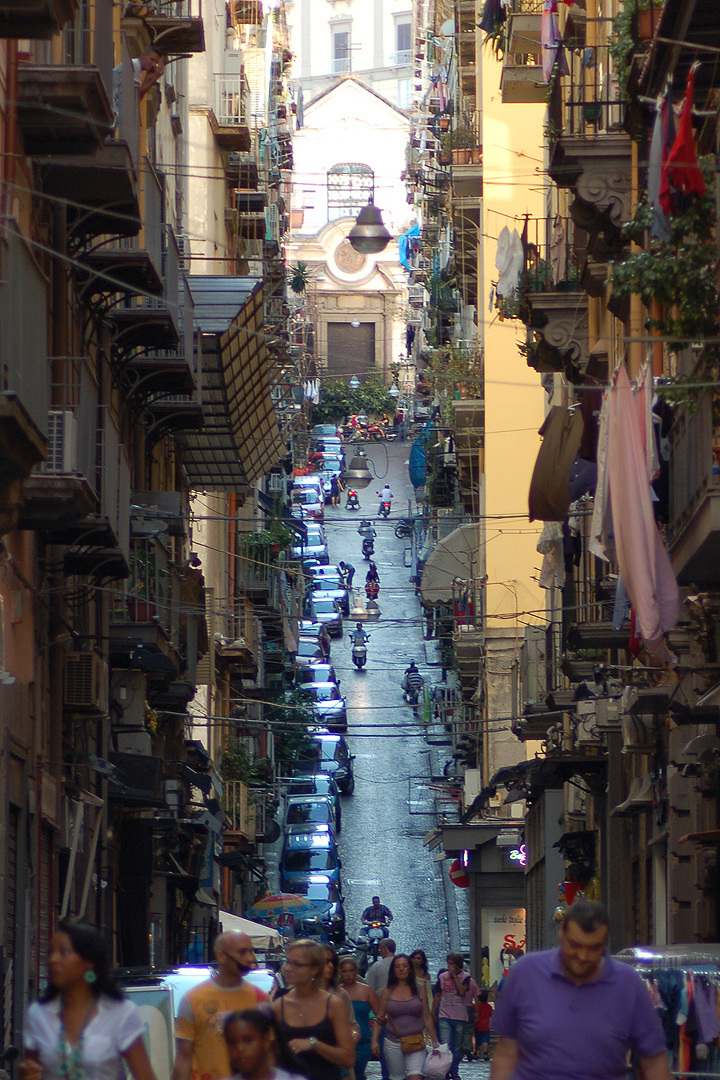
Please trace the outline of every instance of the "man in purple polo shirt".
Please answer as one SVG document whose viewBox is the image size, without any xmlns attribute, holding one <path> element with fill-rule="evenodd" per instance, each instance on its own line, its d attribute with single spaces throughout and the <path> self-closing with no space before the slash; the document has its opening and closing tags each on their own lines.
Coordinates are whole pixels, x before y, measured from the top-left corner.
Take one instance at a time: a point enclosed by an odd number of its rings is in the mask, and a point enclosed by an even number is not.
<svg viewBox="0 0 720 1080">
<path fill-rule="evenodd" d="M 610 926 L 605 906 L 582 898 L 567 911 L 559 932 L 559 949 L 530 953 L 513 965 L 505 981 L 491 1023 L 499 1038 L 493 1056 L 490 1080 L 624 1080 L 627 1076 L 627 1054 L 630 1049 L 638 1055 L 643 1080 L 672 1080 L 663 1032 L 647 989 L 634 969 L 613 959 L 605 952 Z"/>
</svg>

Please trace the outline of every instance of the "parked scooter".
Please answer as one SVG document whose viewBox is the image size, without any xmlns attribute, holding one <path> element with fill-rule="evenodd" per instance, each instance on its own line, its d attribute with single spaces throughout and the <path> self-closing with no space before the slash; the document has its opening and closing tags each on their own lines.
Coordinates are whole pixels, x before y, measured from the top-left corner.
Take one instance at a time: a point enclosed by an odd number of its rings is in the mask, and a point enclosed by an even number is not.
<svg viewBox="0 0 720 1080">
<path fill-rule="evenodd" d="M 347 492 L 345 510 L 359 510 L 361 507 L 358 495 L 356 491 L 350 488 Z"/>
<path fill-rule="evenodd" d="M 365 559 L 370 560 L 374 554 L 375 551 L 374 546 L 374 540 L 372 536 L 367 536 L 363 539 L 362 548 L 362 554 Z"/>
</svg>

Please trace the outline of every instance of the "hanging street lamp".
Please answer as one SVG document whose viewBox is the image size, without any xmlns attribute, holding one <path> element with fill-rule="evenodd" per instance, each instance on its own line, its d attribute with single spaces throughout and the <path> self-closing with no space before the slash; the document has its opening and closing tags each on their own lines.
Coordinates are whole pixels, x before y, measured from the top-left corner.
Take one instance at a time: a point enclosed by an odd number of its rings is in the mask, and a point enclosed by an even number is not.
<svg viewBox="0 0 720 1080">
<path fill-rule="evenodd" d="M 391 235 L 383 224 L 380 210 L 374 206 L 373 198 L 369 197 L 368 205 L 361 209 L 354 225 L 348 236 L 349 242 L 355 250 L 364 255 L 377 254 L 383 251 L 391 239 Z"/>
</svg>

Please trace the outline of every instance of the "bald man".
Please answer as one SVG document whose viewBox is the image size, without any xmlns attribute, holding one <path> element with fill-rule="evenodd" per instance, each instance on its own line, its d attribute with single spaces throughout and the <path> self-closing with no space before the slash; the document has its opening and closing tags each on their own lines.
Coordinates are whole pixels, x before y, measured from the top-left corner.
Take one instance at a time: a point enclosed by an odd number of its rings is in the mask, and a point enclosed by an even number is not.
<svg viewBox="0 0 720 1080">
<path fill-rule="evenodd" d="M 224 932 L 217 937 L 214 944 L 217 972 L 185 994 L 180 1003 L 175 1026 L 176 1044 L 176 1058 L 172 1080 L 221 1080 L 232 1075 L 227 1048 L 223 1036 L 223 1023 L 225 1016 L 234 1011 L 254 1008 L 261 1002 L 270 1001 L 267 994 L 244 981 L 244 975 L 257 966 L 252 941 L 248 935 L 235 932 Z"/>
</svg>

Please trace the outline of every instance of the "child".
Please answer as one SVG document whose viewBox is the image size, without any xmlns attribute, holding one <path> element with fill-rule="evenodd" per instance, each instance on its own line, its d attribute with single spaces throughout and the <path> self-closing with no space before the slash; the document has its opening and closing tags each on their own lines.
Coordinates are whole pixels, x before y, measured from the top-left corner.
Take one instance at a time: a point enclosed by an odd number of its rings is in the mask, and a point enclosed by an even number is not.
<svg viewBox="0 0 720 1080">
<path fill-rule="evenodd" d="M 246 1080 L 305 1080 L 299 1074 L 299 1069 L 277 1025 L 273 1011 L 268 1005 L 232 1013 L 226 1019 L 224 1025 L 224 1035 L 234 1076 Z"/>
<path fill-rule="evenodd" d="M 493 1010 L 488 1001 L 488 990 L 482 989 L 479 994 L 476 1009 L 475 1034 L 475 1054 L 486 1062 L 489 1058 L 490 1020 Z"/>
</svg>

